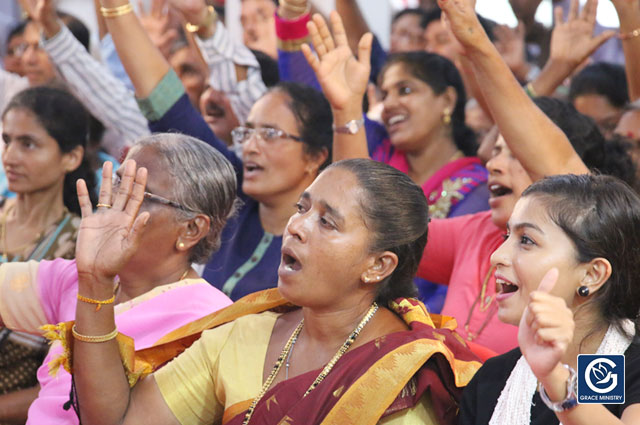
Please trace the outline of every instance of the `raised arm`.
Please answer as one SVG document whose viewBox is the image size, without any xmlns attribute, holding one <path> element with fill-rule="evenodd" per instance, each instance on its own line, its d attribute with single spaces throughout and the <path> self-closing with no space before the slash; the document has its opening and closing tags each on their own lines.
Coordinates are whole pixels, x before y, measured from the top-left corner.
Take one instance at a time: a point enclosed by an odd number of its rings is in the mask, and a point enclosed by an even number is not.
<svg viewBox="0 0 640 425">
<path fill-rule="evenodd" d="M 629 91 L 629 97 L 632 102 L 640 99 L 640 2 L 633 0 L 611 0 L 615 7 L 620 21 L 620 36 L 622 42 L 625 59 L 625 67 L 627 76 Z"/>
<path fill-rule="evenodd" d="M 44 38 L 43 43 L 44 48 L 66 82 L 85 107 L 108 128 L 114 131 L 118 136 L 119 142 L 105 147 L 109 153 L 117 158 L 121 155 L 123 149 L 131 145 L 138 138 L 148 134 L 147 121 L 140 111 L 132 94 L 122 82 L 116 78 L 86 50 L 57 17 L 53 0 L 39 0 L 33 12 L 32 18 L 42 25 Z"/>
<path fill-rule="evenodd" d="M 138 213 L 143 200 L 147 175 L 146 168 L 137 169 L 134 161 L 127 161 L 124 165 L 124 172 L 120 187 L 112 202 L 111 189 L 111 165 L 107 162 L 103 170 L 103 182 L 99 200 L 100 204 L 113 205 L 109 208 L 102 207 L 93 213 L 86 186 L 81 179 L 78 183 L 78 193 L 82 214 L 82 221 L 77 241 L 76 259 L 79 283 L 78 294 L 93 299 L 102 300 L 112 298 L 114 289 L 113 280 L 121 268 L 131 257 L 139 245 L 140 237 L 149 218 L 149 212 Z M 88 342 L 74 336 L 74 377 L 82 422 L 97 425 L 132 423 L 177 425 L 178 421 L 167 406 L 152 376 L 143 380 L 131 390 L 125 375 L 116 339 L 103 338 L 104 342 Z M 102 305 L 98 311 L 93 304 L 78 302 L 76 310 L 76 333 L 86 336 L 108 335 L 116 329 L 113 304 Z"/>
<path fill-rule="evenodd" d="M 342 21 L 338 13 L 333 11 L 330 16 L 333 33 L 333 37 L 324 19 L 318 14 L 314 15 L 313 20 L 308 26 L 311 37 L 317 56 L 313 53 L 308 45 L 302 45 L 303 52 L 310 65 L 313 69 L 325 95 L 331 105 L 333 116 L 334 128 L 342 128 L 349 123 L 359 123 L 359 129 L 353 134 L 334 130 L 333 153 L 333 161 L 352 158 L 369 158 L 366 136 L 363 125 L 362 101 L 366 90 L 370 71 L 370 61 L 372 34 L 368 33 L 362 36 L 358 45 L 358 59 L 354 57 L 348 45 L 348 41 Z"/>
<path fill-rule="evenodd" d="M 605 31 L 597 36 L 593 35 L 596 22 L 597 1 L 589 1 L 579 14 L 577 1 L 574 0 L 569 14 L 565 22 L 563 15 L 562 7 L 558 6 L 554 9 L 555 19 L 555 25 L 551 35 L 550 56 L 542 71 L 531 84 L 532 95 L 543 96 L 552 96 L 557 88 L 574 72 L 576 68 L 586 60 L 597 48 L 614 35 L 614 31 Z"/>
<path fill-rule="evenodd" d="M 521 87 L 515 77 L 483 30 L 471 5 L 469 0 L 439 0 L 438 3 L 447 17 L 454 34 L 465 50 L 466 55 L 473 65 L 476 77 L 487 104 L 495 121 L 513 153 L 520 161 L 533 180 L 539 179 L 547 175 L 567 173 L 587 173 L 588 170 L 572 147 L 564 133 L 537 107 Z"/>
<path fill-rule="evenodd" d="M 369 27 L 363 16 L 359 6 L 357 0 L 336 0 L 336 10 L 345 24 L 345 32 L 348 42 L 349 47 L 354 51 L 358 49 L 359 41 L 366 33 L 370 32 Z"/>
</svg>

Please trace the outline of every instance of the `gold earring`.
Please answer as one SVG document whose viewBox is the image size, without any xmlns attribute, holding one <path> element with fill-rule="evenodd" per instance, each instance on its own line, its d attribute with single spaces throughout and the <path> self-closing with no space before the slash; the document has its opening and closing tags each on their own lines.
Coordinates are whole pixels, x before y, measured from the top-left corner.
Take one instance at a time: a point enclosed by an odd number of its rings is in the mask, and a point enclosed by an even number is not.
<svg viewBox="0 0 640 425">
<path fill-rule="evenodd" d="M 370 282 L 370 278 L 367 276 L 366 275 L 363 279 L 363 280 L 365 283 L 369 283 Z"/>
<path fill-rule="evenodd" d="M 180 249 L 184 249 L 185 248 L 185 244 L 183 242 L 179 242 L 178 244 L 178 248 Z"/>
<path fill-rule="evenodd" d="M 451 111 L 449 107 L 446 107 L 443 111 L 443 115 L 442 120 L 444 124 L 448 126 L 449 125 L 451 124 Z"/>
</svg>

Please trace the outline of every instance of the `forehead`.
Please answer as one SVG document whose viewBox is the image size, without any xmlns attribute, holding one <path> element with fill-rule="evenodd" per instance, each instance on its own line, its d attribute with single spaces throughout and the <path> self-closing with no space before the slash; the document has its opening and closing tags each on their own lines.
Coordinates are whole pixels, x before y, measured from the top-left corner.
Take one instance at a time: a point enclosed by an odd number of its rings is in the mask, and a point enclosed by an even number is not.
<svg viewBox="0 0 640 425">
<path fill-rule="evenodd" d="M 243 0 L 241 4 L 241 12 L 244 14 L 262 12 L 260 13 L 272 14 L 275 10 L 276 7 L 273 1 L 269 0 Z"/>
<path fill-rule="evenodd" d="M 392 30 L 407 29 L 413 29 L 415 28 L 421 31 L 423 30 L 420 26 L 420 18 L 418 15 L 411 13 L 407 13 L 398 18 L 393 22 L 392 26 Z"/>
<path fill-rule="evenodd" d="M 322 172 L 311 185 L 307 188 L 306 192 L 310 194 L 312 201 L 320 201 L 325 202 L 335 209 L 344 216 L 347 221 L 352 221 L 364 224 L 363 217 L 363 212 L 360 203 L 364 195 L 356 176 L 351 172 L 345 169 L 333 167 Z"/>
<path fill-rule="evenodd" d="M 394 63 L 388 67 L 384 73 L 381 85 L 381 88 L 389 88 L 397 84 L 402 81 L 408 81 L 415 84 L 422 84 L 428 87 L 428 85 L 421 80 L 412 75 L 407 69 L 407 67 L 402 63 Z"/>
<path fill-rule="evenodd" d="M 23 36 L 24 40 L 29 43 L 35 43 L 39 41 L 39 31 L 36 24 L 33 22 L 29 22 L 26 26 L 22 36 Z"/>
<path fill-rule="evenodd" d="M 290 99 L 286 94 L 279 91 L 271 91 L 259 99 L 252 107 L 248 117 L 247 121 L 255 125 L 276 125 L 286 131 L 293 131 L 296 129 L 297 121 L 289 105 Z"/>
<path fill-rule="evenodd" d="M 549 226 L 559 227 L 549 219 L 546 203 L 541 200 L 540 198 L 534 195 L 529 195 L 531 196 L 522 197 L 517 201 L 509 221 L 509 225 L 511 228 L 520 223 L 529 223 L 534 224 L 543 229 L 543 230 Z"/>
<path fill-rule="evenodd" d="M 161 190 L 169 187 L 173 187 L 171 183 L 172 179 L 170 174 L 167 170 L 167 165 L 164 157 L 152 146 L 144 146 L 136 145 L 131 148 L 127 154 L 126 159 L 132 159 L 136 161 L 137 167 L 144 167 L 148 170 L 147 187 L 148 191 L 155 193 L 157 188 Z M 124 168 L 121 164 L 120 171 Z"/>
</svg>

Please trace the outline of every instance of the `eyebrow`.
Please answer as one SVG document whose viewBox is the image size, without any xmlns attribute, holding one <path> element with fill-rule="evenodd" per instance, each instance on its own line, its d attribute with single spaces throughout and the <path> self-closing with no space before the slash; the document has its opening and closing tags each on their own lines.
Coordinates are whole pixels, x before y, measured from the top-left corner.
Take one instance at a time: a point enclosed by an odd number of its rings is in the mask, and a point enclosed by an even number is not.
<svg viewBox="0 0 640 425">
<path fill-rule="evenodd" d="M 277 124 L 269 123 L 256 123 L 249 121 L 245 121 L 245 125 L 250 128 L 255 128 L 259 127 L 263 128 L 267 127 L 269 128 L 280 129 L 280 128 Z"/>
<path fill-rule="evenodd" d="M 511 230 L 511 227 L 513 227 L 513 230 L 519 230 L 525 228 L 527 228 L 535 230 L 542 234 L 544 234 L 544 232 L 541 228 L 534 224 L 532 223 L 525 222 L 521 223 L 518 223 L 513 226 L 511 226 L 507 226 L 508 229 Z"/>
<path fill-rule="evenodd" d="M 342 223 L 345 221 L 344 216 L 335 208 L 330 205 L 330 204 L 323 200 L 320 200 L 319 203 L 326 211 L 338 221 Z M 308 192 L 304 192 L 301 196 L 301 198 L 307 200 L 311 200 L 311 196 Z"/>
<path fill-rule="evenodd" d="M 406 85 L 411 85 L 412 82 L 410 80 L 404 79 L 402 80 L 400 80 L 390 85 L 390 88 L 395 88 L 399 86 Z M 382 87 L 379 88 L 384 91 L 385 89 Z"/>
</svg>

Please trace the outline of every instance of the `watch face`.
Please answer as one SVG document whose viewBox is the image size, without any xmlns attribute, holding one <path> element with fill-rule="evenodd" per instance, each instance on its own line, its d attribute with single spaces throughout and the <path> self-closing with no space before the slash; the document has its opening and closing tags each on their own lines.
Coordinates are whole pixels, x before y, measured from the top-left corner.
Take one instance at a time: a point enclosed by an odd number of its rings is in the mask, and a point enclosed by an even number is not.
<svg viewBox="0 0 640 425">
<path fill-rule="evenodd" d="M 353 120 L 346 125 L 347 129 L 350 134 L 356 134 L 359 128 L 357 121 Z"/>
</svg>

